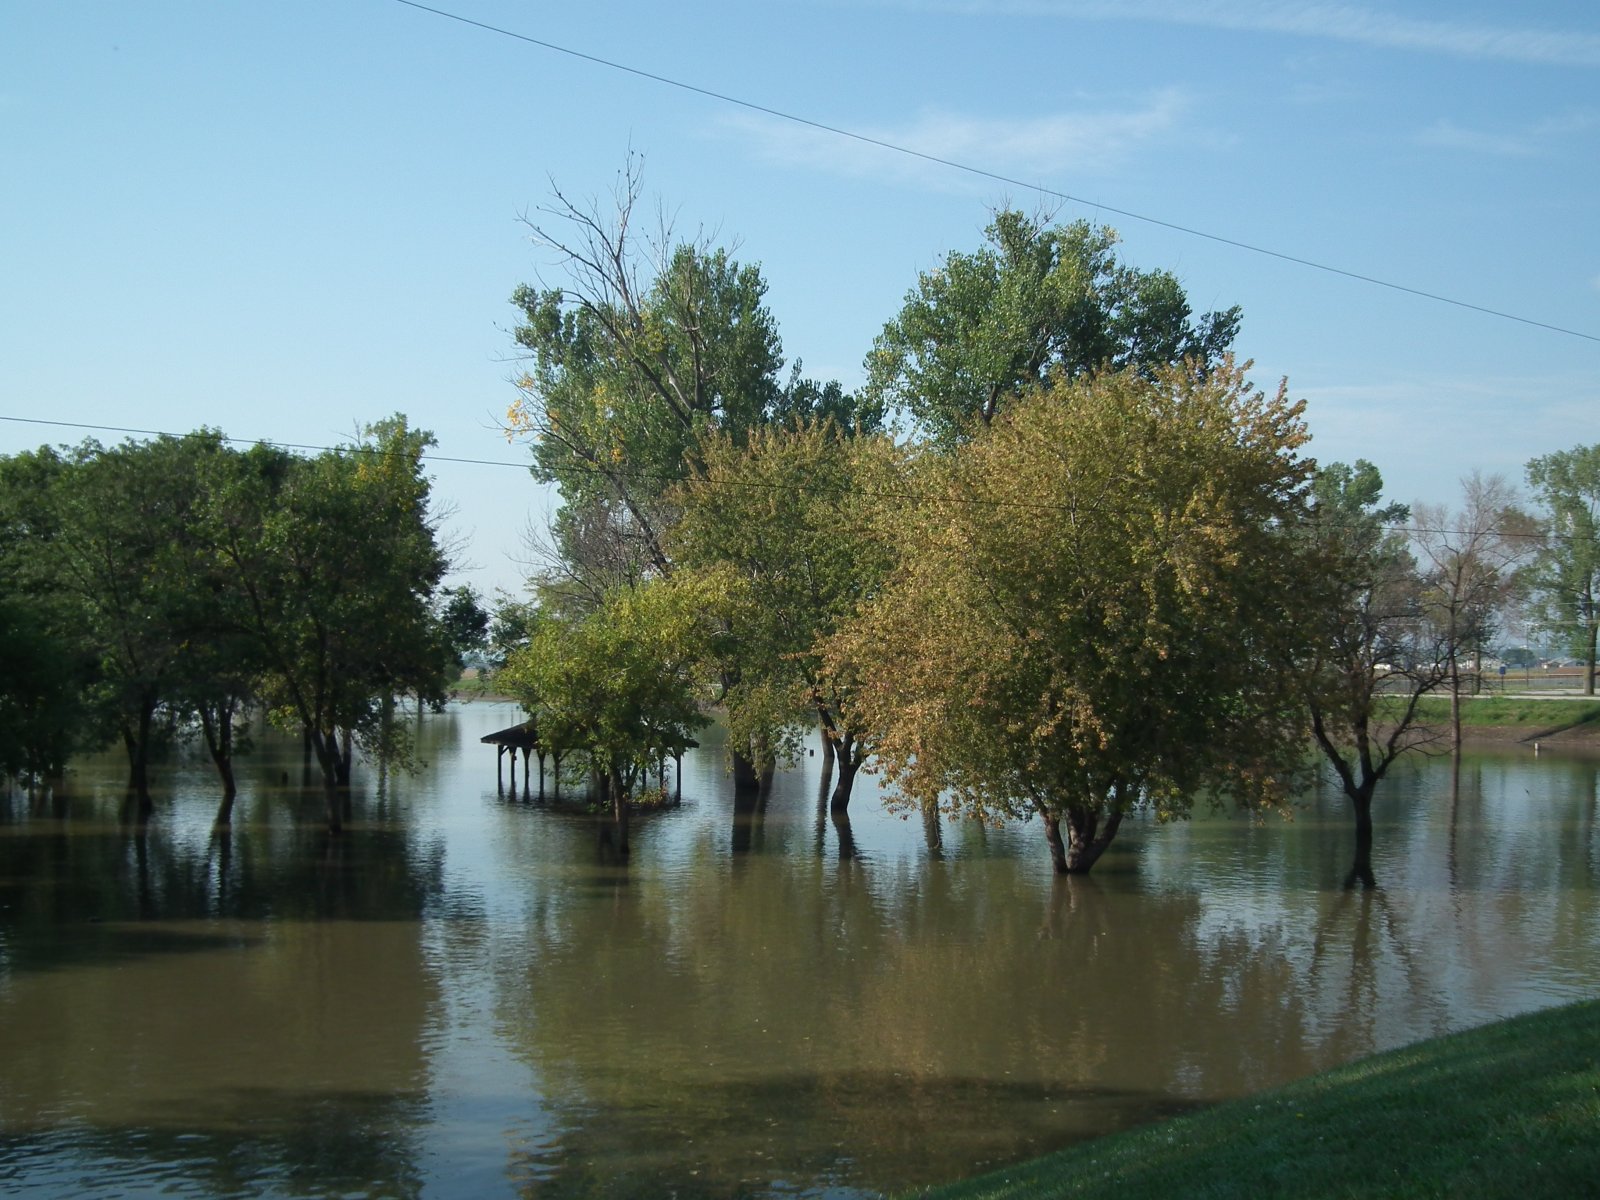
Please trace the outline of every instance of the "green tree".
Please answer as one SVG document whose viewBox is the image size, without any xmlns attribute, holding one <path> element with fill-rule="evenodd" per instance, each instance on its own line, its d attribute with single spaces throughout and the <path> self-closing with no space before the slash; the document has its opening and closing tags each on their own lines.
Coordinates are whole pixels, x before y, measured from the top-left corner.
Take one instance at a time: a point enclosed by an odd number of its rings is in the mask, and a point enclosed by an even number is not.
<svg viewBox="0 0 1600 1200">
<path fill-rule="evenodd" d="M 58 568 L 57 548 L 61 524 L 54 503 L 57 479 L 68 466 L 54 450 L 43 449 L 0 458 L 0 661 L 5 664 L 0 673 L 0 772 L 32 787 L 59 777 L 73 751 L 101 745 L 111 736 L 88 699 L 98 678 L 100 657 Z"/>
<path fill-rule="evenodd" d="M 1549 454 L 1529 461 L 1526 469 L 1529 486 L 1544 510 L 1548 536 L 1529 573 L 1537 612 L 1544 626 L 1565 640 L 1571 654 L 1586 665 L 1584 694 L 1595 694 L 1597 639 L 1600 635 L 1600 443 Z"/>
<path fill-rule="evenodd" d="M 250 632 L 258 640 L 265 665 L 261 686 L 275 724 L 306 732 L 327 788 L 329 829 L 342 829 L 341 786 L 348 784 L 354 743 L 385 753 L 404 753 L 398 732 L 389 720 L 394 696 L 414 693 L 423 699 L 439 699 L 450 676 L 451 652 L 432 602 L 447 565 L 429 510 L 430 483 L 422 471 L 422 455 L 434 440 L 398 416 L 368 427 L 359 443 L 302 460 L 266 446 L 246 456 L 245 468 L 213 508 L 214 535 L 225 569 L 245 595 Z"/>
<path fill-rule="evenodd" d="M 536 475 L 557 483 L 568 508 L 606 513 L 612 534 L 658 574 L 670 569 L 662 539 L 675 516 L 662 495 L 681 475 L 695 440 L 709 428 L 738 434 L 762 422 L 780 395 L 781 342 L 765 300 L 766 284 L 756 266 L 738 264 L 727 251 L 700 241 L 680 241 L 665 227 L 641 247 L 633 224 L 641 180 L 636 161 L 631 161 L 617 185 L 613 215 L 571 201 L 557 190 L 546 223 L 529 222 L 535 243 L 555 256 L 566 279 L 560 288 L 519 287 L 511 300 L 523 316 L 513 334 L 529 361 L 517 382 L 520 394 L 508 413 L 508 430 L 533 438 Z M 567 540 L 571 527 L 557 527 L 558 548 L 568 564 L 581 569 L 583 545 Z"/>
<path fill-rule="evenodd" d="M 994 418 L 1004 407 L 1050 380 L 1134 367 L 1146 372 L 1187 359 L 1210 364 L 1229 348 L 1241 320 L 1238 307 L 1193 319 L 1187 298 L 1176 278 L 1166 271 L 1143 271 L 1116 261 L 1116 232 L 1081 221 L 1049 228 L 1017 211 L 1003 211 L 987 226 L 985 246 L 973 253 L 951 252 L 939 268 L 922 274 L 897 317 L 886 325 L 867 358 L 865 395 L 872 404 L 903 408 L 934 443 L 948 449 Z"/>
<path fill-rule="evenodd" d="M 831 418 L 751 431 L 743 443 L 722 433 L 703 440 L 696 474 L 677 494 L 682 513 L 671 547 L 683 569 L 724 571 L 729 599 L 725 696 L 731 739 L 761 772 L 794 753 L 804 729 L 820 722 L 826 761 L 838 771 L 832 802 L 836 810 L 847 806 L 854 780 L 870 748 L 866 732 L 846 717 L 849 676 L 824 669 L 824 644 L 884 581 L 895 559 L 893 542 L 875 519 L 882 492 L 899 484 L 903 454 L 885 435 L 851 436 Z"/>
<path fill-rule="evenodd" d="M 1307 657 L 1284 660 L 1283 671 L 1302 684 L 1315 740 L 1351 802 L 1356 822 L 1355 856 L 1345 886 L 1372 885 L 1372 801 L 1378 785 L 1400 756 L 1433 740 L 1434 732 L 1419 723 L 1420 701 L 1447 681 L 1446 656 L 1437 630 L 1422 619 L 1422 586 L 1405 530 L 1396 527 L 1411 516 L 1408 505 L 1381 502 L 1382 476 L 1372 463 L 1359 459 L 1353 467 L 1334 462 L 1316 473 L 1309 519 L 1293 533 L 1307 564 L 1300 617 L 1310 638 Z"/>
<path fill-rule="evenodd" d="M 543 747 L 561 754 L 576 750 L 588 756 L 615 817 L 619 853 L 628 854 L 628 814 L 647 773 L 659 767 L 663 759 L 693 744 L 693 731 L 707 723 L 698 703 L 707 640 L 712 634 L 706 612 L 718 600 L 701 582 L 657 580 L 613 593 L 597 610 L 575 618 L 534 620 L 527 645 L 513 651 L 497 678 L 501 686 L 520 701 L 533 719 Z"/>
<path fill-rule="evenodd" d="M 441 593 L 438 599 L 438 617 L 443 635 L 458 671 L 464 667 L 466 655 L 486 649 L 489 639 L 490 614 L 483 608 L 479 594 L 469 585 L 462 585 Z"/>
<path fill-rule="evenodd" d="M 129 787 L 141 815 L 150 812 L 149 772 L 155 743 L 180 691 L 192 680 L 196 657 L 190 644 L 208 632 L 199 608 L 207 595 L 193 568 L 206 552 L 198 540 L 206 501 L 204 487 L 209 462 L 228 453 L 219 433 L 204 431 L 184 437 L 165 436 L 142 443 L 130 442 L 108 449 L 90 440 L 77 448 L 54 480 L 52 500 L 59 526 L 52 547 L 53 567 L 100 655 L 99 698 L 113 716 L 130 761 Z"/>
<path fill-rule="evenodd" d="M 830 649 L 862 681 L 852 708 L 876 739 L 878 761 L 905 800 L 986 818 L 1040 816 L 1057 871 L 1084 872 L 1102 855 L 1128 811 L 1145 805 L 1164 817 L 1181 815 L 1209 788 L 1255 804 L 1276 798 L 1284 770 L 1303 748 L 1303 727 L 1289 680 L 1268 668 L 1284 651 L 1300 586 L 1298 557 L 1280 526 L 1299 520 L 1310 467 L 1296 452 L 1306 439 L 1301 405 L 1250 390 L 1242 370 L 1225 361 L 1209 372 L 1190 366 L 1123 372 L 1055 386 L 1012 403 L 955 454 L 931 463 L 915 489 L 922 498 L 904 517 L 901 565 Z"/>
</svg>

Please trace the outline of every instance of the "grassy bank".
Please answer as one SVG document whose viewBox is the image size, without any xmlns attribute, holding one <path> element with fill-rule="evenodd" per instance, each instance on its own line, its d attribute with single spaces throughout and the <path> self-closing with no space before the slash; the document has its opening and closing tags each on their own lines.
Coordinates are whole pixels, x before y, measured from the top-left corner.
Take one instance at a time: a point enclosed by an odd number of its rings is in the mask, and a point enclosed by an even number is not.
<svg viewBox="0 0 1600 1200">
<path fill-rule="evenodd" d="M 1462 728 L 1524 731 L 1530 734 L 1550 730 L 1600 724 L 1600 699 L 1568 698 L 1554 699 L 1496 696 L 1463 697 L 1462 710 Z M 1419 715 L 1425 724 L 1447 725 L 1450 718 L 1450 703 L 1448 696 L 1426 696 L 1419 703 Z M 1401 701 L 1396 697 L 1380 697 L 1379 716 L 1391 711 L 1398 712 Z"/>
<path fill-rule="evenodd" d="M 942 1189 L 914 1194 L 944 1200 L 1015 1200 L 1045 1197 L 1343 1197 L 1450 1196 L 1538 1198 L 1595 1195 L 1600 1186 L 1600 1003 L 1594 1001 L 1515 1019 L 1366 1059 L 1274 1091 L 1094 1142 Z"/>
</svg>

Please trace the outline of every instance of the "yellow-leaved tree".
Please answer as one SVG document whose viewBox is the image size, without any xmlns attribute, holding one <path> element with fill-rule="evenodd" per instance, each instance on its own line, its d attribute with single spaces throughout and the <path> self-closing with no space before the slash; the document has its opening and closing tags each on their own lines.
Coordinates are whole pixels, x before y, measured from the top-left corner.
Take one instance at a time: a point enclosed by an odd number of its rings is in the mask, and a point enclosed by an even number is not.
<svg viewBox="0 0 1600 1200">
<path fill-rule="evenodd" d="M 881 768 L 901 801 L 982 818 L 1041 817 L 1057 871 L 1086 873 L 1105 851 L 1126 814 L 1143 805 L 1163 817 L 1184 815 L 1197 797 L 1230 795 L 1251 805 L 1274 802 L 1306 745 L 1302 711 L 1284 664 L 1296 660 L 1303 557 L 1285 531 L 1302 519 L 1312 464 L 1298 453 L 1307 439 L 1301 404 L 1253 390 L 1241 365 L 1222 363 L 1124 371 L 1042 389 L 1006 408 L 950 455 L 927 459 L 905 517 L 899 568 L 829 647 L 833 666 L 857 678 L 852 718 L 873 735 Z"/>
</svg>

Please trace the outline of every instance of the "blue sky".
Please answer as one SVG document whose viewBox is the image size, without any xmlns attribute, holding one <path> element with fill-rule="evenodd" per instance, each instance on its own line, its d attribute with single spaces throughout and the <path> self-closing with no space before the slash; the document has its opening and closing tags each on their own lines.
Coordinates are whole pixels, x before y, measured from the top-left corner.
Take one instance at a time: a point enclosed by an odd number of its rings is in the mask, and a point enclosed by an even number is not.
<svg viewBox="0 0 1600 1200">
<path fill-rule="evenodd" d="M 1585 3 L 1310 3 L 1297 0 L 775 0 L 769 3 L 571 4 L 438 0 L 437 6 L 473 20 L 1087 200 L 1072 203 L 855 142 L 387 1 L 131 4 L 17 0 L 0 10 L 0 416 L 186 432 L 205 423 L 238 437 L 323 445 L 396 410 L 437 434 L 441 456 L 525 463 L 494 426 L 513 398 L 510 293 L 548 269 L 518 219 L 549 200 L 552 181 L 573 196 L 605 196 L 631 148 L 645 156 L 645 187 L 687 236 L 705 231 L 762 267 L 786 352 L 813 376 L 859 382 L 863 355 L 917 277 L 952 249 L 974 249 L 992 210 L 1006 204 L 1114 224 L 1128 262 L 1176 271 L 1198 310 L 1243 305 L 1239 350 L 1268 389 L 1283 375 L 1307 402 L 1317 458 L 1377 462 L 1395 499 L 1453 503 L 1469 470 L 1520 475 L 1528 457 L 1600 440 L 1600 7 Z M 484 588 L 517 586 L 520 533 L 549 503 L 522 469 L 437 462 L 432 473 L 467 549 L 462 577 Z M 1332 275 L 1112 212 L 1119 209 L 1587 334 L 1577 338 Z M 0 452 L 80 439 L 91 432 L 0 419 Z"/>
</svg>

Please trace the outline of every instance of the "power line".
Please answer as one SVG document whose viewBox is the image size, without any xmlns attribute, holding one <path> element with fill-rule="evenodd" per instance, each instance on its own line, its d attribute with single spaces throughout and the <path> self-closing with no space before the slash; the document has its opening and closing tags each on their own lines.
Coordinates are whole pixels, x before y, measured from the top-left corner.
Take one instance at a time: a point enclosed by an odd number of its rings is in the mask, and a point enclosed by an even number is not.
<svg viewBox="0 0 1600 1200">
<path fill-rule="evenodd" d="M 1600 344 L 1600 336 L 1485 306 L 1291 254 L 1076 195 L 823 122 L 588 53 L 411 0 L 393 0 L 398 4 L 613 70 L 823 132 L 1014 187 L 1036 192 L 1068 202 L 1299 266 L 1446 305 Z"/>
</svg>

